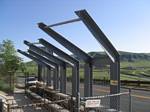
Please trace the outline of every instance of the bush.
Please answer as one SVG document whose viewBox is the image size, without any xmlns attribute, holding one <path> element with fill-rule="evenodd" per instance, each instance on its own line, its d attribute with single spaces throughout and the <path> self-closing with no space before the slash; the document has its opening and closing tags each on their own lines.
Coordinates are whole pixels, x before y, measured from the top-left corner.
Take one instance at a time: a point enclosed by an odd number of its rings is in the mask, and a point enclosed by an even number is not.
<svg viewBox="0 0 150 112">
<path fill-rule="evenodd" d="M 12 91 L 13 89 L 14 88 L 10 88 L 9 84 L 5 82 L 2 80 L 0 80 L 0 90 L 6 92 L 7 93 Z"/>
</svg>

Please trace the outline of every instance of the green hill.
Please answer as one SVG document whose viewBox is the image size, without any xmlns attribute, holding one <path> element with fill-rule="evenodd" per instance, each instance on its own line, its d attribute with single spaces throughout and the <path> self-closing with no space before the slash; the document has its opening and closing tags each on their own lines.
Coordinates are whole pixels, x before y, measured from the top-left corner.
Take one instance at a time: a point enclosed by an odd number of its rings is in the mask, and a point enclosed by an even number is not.
<svg viewBox="0 0 150 112">
<path fill-rule="evenodd" d="M 123 61 L 130 61 L 128 62 L 133 61 L 145 60 L 150 61 L 150 53 L 135 53 L 129 52 L 119 51 L 120 56 L 120 60 Z M 106 55 L 106 53 L 102 52 L 89 52 L 88 54 L 93 57 L 98 57 Z"/>
<path fill-rule="evenodd" d="M 121 80 L 146 80 L 150 81 L 150 53 L 135 53 L 119 51 L 121 63 L 120 62 L 121 74 Z M 97 67 L 93 70 L 94 74 L 94 78 L 97 79 L 109 79 L 109 74 L 108 74 L 109 69 L 107 68 L 101 68 Z M 37 67 L 35 62 L 31 61 L 30 62 L 26 62 L 27 71 L 30 71 L 28 72 L 37 74 Z M 102 52 L 89 52 L 88 54 L 92 57 L 98 57 L 100 58 L 104 56 L 107 56 L 106 53 Z M 76 57 L 77 56 L 71 55 L 72 56 L 76 58 L 81 61 L 80 68 L 81 66 L 80 73 L 80 78 L 83 78 L 83 61 Z M 69 78 L 71 74 L 71 70 L 70 69 L 67 73 L 67 74 Z"/>
</svg>

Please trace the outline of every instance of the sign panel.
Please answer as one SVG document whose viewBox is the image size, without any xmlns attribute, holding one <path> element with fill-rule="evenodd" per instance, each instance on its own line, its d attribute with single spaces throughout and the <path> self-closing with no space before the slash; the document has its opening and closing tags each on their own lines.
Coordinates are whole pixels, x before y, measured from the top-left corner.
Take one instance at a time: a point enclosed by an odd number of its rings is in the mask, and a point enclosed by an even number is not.
<svg viewBox="0 0 150 112">
<path fill-rule="evenodd" d="M 101 100 L 99 99 L 97 100 L 86 100 L 85 105 L 86 108 L 93 108 L 100 107 Z"/>
<path fill-rule="evenodd" d="M 111 80 L 110 83 L 112 85 L 118 85 L 118 81 L 116 80 Z"/>
</svg>

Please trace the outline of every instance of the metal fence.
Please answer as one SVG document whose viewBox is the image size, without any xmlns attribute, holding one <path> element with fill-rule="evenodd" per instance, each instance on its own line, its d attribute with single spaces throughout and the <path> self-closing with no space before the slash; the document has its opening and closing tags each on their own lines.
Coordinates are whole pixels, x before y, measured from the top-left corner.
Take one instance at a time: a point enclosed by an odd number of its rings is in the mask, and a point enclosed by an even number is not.
<svg viewBox="0 0 150 112">
<path fill-rule="evenodd" d="M 81 111 L 86 112 L 132 112 L 132 104 L 131 93 L 131 89 L 129 89 L 129 91 L 117 94 L 111 94 L 102 96 L 86 97 L 81 97 Z M 120 102 L 119 109 L 110 108 L 114 106 L 115 107 L 114 105 L 118 105 L 116 104 L 110 104 L 110 99 L 116 99 L 114 98 L 118 97 L 120 98 Z M 95 101 L 98 100 L 100 101 L 100 105 L 96 107 L 87 107 L 86 104 L 87 106 L 86 102 L 90 100 L 91 102 L 91 100 Z"/>
</svg>

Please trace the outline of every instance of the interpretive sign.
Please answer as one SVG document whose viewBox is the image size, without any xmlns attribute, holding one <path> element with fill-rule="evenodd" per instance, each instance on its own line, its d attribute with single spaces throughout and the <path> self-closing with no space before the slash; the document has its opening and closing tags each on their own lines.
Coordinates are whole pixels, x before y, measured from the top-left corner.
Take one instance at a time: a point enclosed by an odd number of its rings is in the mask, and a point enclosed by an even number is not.
<svg viewBox="0 0 150 112">
<path fill-rule="evenodd" d="M 86 108 L 93 108 L 100 107 L 101 100 L 99 99 L 97 100 L 86 100 L 85 105 Z"/>
</svg>

